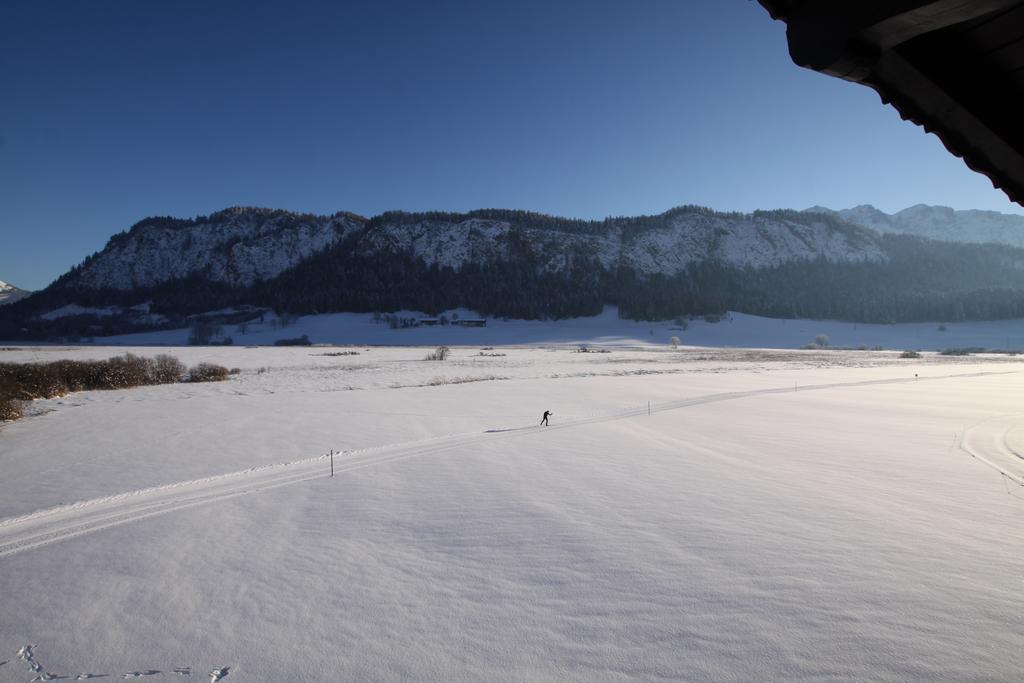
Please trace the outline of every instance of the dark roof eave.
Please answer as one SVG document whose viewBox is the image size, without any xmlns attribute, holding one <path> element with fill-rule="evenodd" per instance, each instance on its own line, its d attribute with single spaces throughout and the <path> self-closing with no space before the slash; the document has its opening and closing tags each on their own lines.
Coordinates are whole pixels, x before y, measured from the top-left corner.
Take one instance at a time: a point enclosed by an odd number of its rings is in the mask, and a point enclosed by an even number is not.
<svg viewBox="0 0 1024 683">
<path fill-rule="evenodd" d="M 988 177 L 995 188 L 1000 189 L 1014 202 L 1024 205 L 1024 156 L 1007 144 L 969 111 L 923 75 L 912 65 L 893 51 L 886 51 L 867 77 L 860 82 L 877 91 L 883 103 L 891 104 L 903 119 L 921 126 L 926 132 L 935 134 L 951 154 L 961 158 L 969 168 Z"/>
<path fill-rule="evenodd" d="M 1024 154 L 995 132 L 963 104 L 951 96 L 893 48 L 910 39 L 991 12 L 1021 4 L 1020 0 L 892 0 L 874 3 L 863 0 L 828 0 L 824 2 L 788 0 L 759 0 L 772 17 L 786 22 L 790 54 L 796 64 L 870 87 L 878 93 L 884 103 L 892 104 L 902 118 L 921 126 L 938 137 L 949 152 L 963 159 L 969 168 L 986 176 L 1013 201 L 1024 206 Z"/>
</svg>

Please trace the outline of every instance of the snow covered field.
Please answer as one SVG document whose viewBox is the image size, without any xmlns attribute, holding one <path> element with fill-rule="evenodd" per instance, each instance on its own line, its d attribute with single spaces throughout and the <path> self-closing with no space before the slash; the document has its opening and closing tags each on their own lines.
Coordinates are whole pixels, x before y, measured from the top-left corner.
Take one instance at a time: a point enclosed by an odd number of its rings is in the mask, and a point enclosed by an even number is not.
<svg viewBox="0 0 1024 683">
<path fill-rule="evenodd" d="M 899 358 L 896 352 L 667 348 L 660 328 L 649 345 L 640 329 L 608 336 L 609 353 L 575 353 L 572 346 L 455 347 L 447 362 L 424 361 L 428 347 L 188 348 L 40 347 L 0 351 L 0 362 L 171 352 L 190 365 L 204 359 L 241 370 L 227 382 L 76 394 L 33 404 L 30 417 L 0 428 L 0 681 L 29 681 L 38 676 L 211 680 L 215 671 L 227 681 L 452 680 L 749 680 L 1002 681 L 1020 679 L 1018 655 L 1024 643 L 1024 363 L 1012 356 Z M 391 331 L 387 334 L 484 334 L 496 329 Z M 535 426 L 545 408 L 554 412 L 550 428 Z M 829 328 L 795 332 L 803 344 Z M 340 450 L 330 479 L 328 449 Z M 883 343 L 832 337 L 833 344 Z M 702 344 L 695 324 L 685 343 Z"/>
<path fill-rule="evenodd" d="M 447 326 L 391 329 L 386 324 L 374 323 L 370 314 L 342 313 L 306 316 L 286 328 L 278 328 L 269 316 L 264 323 L 249 324 L 244 332 L 228 326 L 224 331 L 238 345 L 273 345 L 274 341 L 307 335 L 314 344 L 437 345 L 511 345 L 588 343 L 608 347 L 661 346 L 677 335 L 685 345 L 719 347 L 799 348 L 813 343 L 820 334 L 828 337 L 832 346 L 930 350 L 963 347 L 1010 350 L 1024 350 L 1024 319 L 957 323 L 932 323 L 868 324 L 833 321 L 772 319 L 730 312 L 722 322 L 712 323 L 699 319 L 689 320 L 684 331 L 671 321 L 649 322 L 619 319 L 616 308 L 608 307 L 598 316 L 555 321 L 489 319 L 485 328 Z M 105 345 L 187 345 L 189 330 L 179 329 L 100 338 L 96 342 Z M 447 312 L 466 318 L 477 318 L 477 313 L 463 309 Z M 398 316 L 418 319 L 424 314 L 399 311 Z"/>
</svg>

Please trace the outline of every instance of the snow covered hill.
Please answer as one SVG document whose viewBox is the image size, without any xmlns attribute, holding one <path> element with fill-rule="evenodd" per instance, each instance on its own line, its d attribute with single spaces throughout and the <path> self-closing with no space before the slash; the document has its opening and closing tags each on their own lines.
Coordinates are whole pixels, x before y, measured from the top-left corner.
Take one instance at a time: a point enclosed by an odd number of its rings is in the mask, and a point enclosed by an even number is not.
<svg viewBox="0 0 1024 683">
<path fill-rule="evenodd" d="M 506 257 L 518 239 L 543 259 L 545 270 L 561 271 L 580 253 L 595 259 L 605 268 L 622 264 L 647 274 L 675 274 L 693 263 L 715 259 L 732 265 L 762 267 L 794 260 L 824 258 L 838 262 L 883 260 L 882 252 L 871 232 L 833 219 L 789 213 L 725 214 L 685 207 L 656 216 L 584 222 L 518 212 L 475 212 L 468 214 L 417 214 L 389 213 L 370 221 L 346 212 L 328 216 L 303 215 L 265 209 L 235 208 L 193 220 L 147 219 L 111 239 L 107 246 L 64 277 L 65 284 L 77 287 L 128 290 L 192 276 L 241 287 L 270 278 L 346 238 L 356 237 L 353 248 L 364 254 L 407 252 L 429 264 L 459 269 L 468 264 Z"/>
<path fill-rule="evenodd" d="M 21 289 L 0 280 L 0 306 L 10 304 L 15 302 L 30 295 L 32 293 Z"/>
<path fill-rule="evenodd" d="M 215 281 L 244 286 L 273 277 L 311 255 L 330 246 L 361 225 L 357 218 L 344 213 L 331 216 L 314 216 L 264 209 L 245 209 L 235 208 L 192 220 L 152 218 L 141 221 L 125 233 L 116 234 L 101 252 L 92 256 L 65 277 L 79 287 L 129 290 L 196 275 Z"/>
<path fill-rule="evenodd" d="M 808 208 L 806 212 L 834 215 L 852 223 L 874 229 L 880 232 L 909 234 L 936 240 L 959 242 L 992 242 L 1024 247 L 1024 215 L 1006 214 L 993 211 L 969 210 L 955 210 L 949 207 L 918 204 L 889 215 L 870 205 L 863 205 L 837 211 L 819 206 Z"/>
</svg>

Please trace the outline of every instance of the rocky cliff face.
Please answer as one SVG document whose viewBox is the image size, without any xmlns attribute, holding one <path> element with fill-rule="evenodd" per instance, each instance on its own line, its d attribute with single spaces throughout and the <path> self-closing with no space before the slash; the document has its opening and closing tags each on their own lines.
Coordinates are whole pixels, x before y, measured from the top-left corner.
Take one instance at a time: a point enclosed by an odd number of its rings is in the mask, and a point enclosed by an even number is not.
<svg viewBox="0 0 1024 683">
<path fill-rule="evenodd" d="M 543 262 L 546 270 L 560 270 L 568 263 L 570 254 L 587 254 L 607 268 L 621 264 L 646 274 L 674 274 L 694 263 L 714 259 L 733 265 L 760 267 L 780 264 L 787 261 L 823 258 L 834 261 L 881 260 L 882 254 L 872 233 L 849 226 L 841 230 L 834 221 L 814 220 L 798 221 L 778 216 L 748 216 L 679 212 L 655 217 L 637 231 L 629 220 L 610 220 L 591 231 L 571 232 L 524 225 L 517 221 L 471 219 L 459 221 L 420 221 L 402 224 L 384 223 L 367 232 L 361 248 L 371 250 L 408 250 L 430 263 L 459 269 L 464 263 L 505 256 L 513 233 L 517 234 Z"/>
<path fill-rule="evenodd" d="M 304 215 L 261 209 L 230 209 L 210 216 L 189 221 L 173 219 L 147 219 L 111 239 L 102 251 L 86 260 L 76 271 L 67 276 L 76 287 L 126 289 L 153 285 L 194 275 L 237 286 L 249 285 L 257 281 L 269 279 L 313 254 L 331 246 L 363 224 L 359 218 L 343 214 L 328 217 Z"/>
</svg>

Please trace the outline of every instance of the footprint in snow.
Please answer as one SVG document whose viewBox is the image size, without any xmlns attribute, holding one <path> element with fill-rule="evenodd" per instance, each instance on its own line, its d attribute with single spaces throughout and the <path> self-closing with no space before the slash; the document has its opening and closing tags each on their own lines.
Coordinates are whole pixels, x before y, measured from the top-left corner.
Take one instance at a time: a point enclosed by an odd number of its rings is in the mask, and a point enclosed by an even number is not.
<svg viewBox="0 0 1024 683">
<path fill-rule="evenodd" d="M 122 679 L 138 678 L 148 676 L 153 676 L 162 672 L 158 670 L 146 670 L 144 671 L 129 672 L 122 675 Z"/>
<path fill-rule="evenodd" d="M 77 673 L 75 680 L 86 680 L 94 678 L 102 678 L 107 677 L 107 674 Z"/>
<path fill-rule="evenodd" d="M 179 667 L 172 670 L 172 672 L 178 675 L 183 676 L 187 676 L 192 674 L 191 667 Z"/>
<path fill-rule="evenodd" d="M 215 669 L 209 672 L 210 677 L 210 683 L 216 683 L 227 676 L 229 671 L 229 667 L 224 667 L 219 669 Z"/>
</svg>

